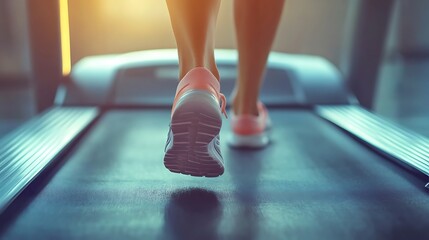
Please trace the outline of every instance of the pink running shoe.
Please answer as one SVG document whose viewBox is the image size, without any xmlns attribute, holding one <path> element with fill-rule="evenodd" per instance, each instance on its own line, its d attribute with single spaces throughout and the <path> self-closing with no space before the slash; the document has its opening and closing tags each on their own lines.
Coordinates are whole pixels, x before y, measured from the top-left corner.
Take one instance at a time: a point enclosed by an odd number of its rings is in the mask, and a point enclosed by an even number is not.
<svg viewBox="0 0 429 240">
<path fill-rule="evenodd" d="M 234 147 L 253 148 L 260 148 L 264 147 L 269 144 L 270 140 L 269 136 L 269 132 L 271 128 L 271 120 L 269 116 L 268 111 L 262 102 L 258 102 L 258 110 L 259 114 L 258 116 L 250 115 L 245 115 L 237 116 L 231 111 L 230 115 L 231 119 L 230 121 L 232 132 L 229 142 L 230 146 Z"/>
<path fill-rule="evenodd" d="M 165 150 L 164 166 L 172 172 L 195 176 L 215 177 L 223 174 L 224 170 L 224 164 L 220 149 L 220 139 L 219 134 L 222 123 L 222 114 L 226 114 L 226 100 L 224 95 L 220 93 L 220 83 L 208 69 L 201 67 L 193 69 L 187 73 L 179 83 L 177 88 L 172 110 L 170 129 Z"/>
</svg>

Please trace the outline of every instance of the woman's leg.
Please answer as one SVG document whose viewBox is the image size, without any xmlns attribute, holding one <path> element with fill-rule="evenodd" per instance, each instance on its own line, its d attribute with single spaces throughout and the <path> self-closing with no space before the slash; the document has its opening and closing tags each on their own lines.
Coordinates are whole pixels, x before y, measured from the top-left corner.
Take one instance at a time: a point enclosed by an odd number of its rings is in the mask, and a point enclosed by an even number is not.
<svg viewBox="0 0 429 240">
<path fill-rule="evenodd" d="M 217 17 L 220 4 L 220 0 L 167 0 L 167 4 L 174 33 L 177 45 L 179 57 L 179 78 L 181 79 L 192 69 L 196 67 L 205 67 L 210 70 L 217 79 L 219 79 L 219 74 L 215 63 L 214 54 L 214 35 Z"/>
<path fill-rule="evenodd" d="M 266 62 L 274 39 L 284 4 L 284 0 L 235 0 L 234 7 L 236 33 L 239 55 L 239 64 L 238 77 L 235 89 L 235 95 L 233 101 L 233 109 L 235 114 L 240 115 L 250 114 L 253 115 L 258 115 L 257 103 L 259 96 L 259 92 L 264 74 Z"/>
<path fill-rule="evenodd" d="M 172 172 L 196 176 L 216 177 L 224 173 L 224 164 L 220 149 L 220 141 L 219 134 L 222 123 L 222 114 L 226 112 L 225 108 L 226 104 L 224 95 L 220 93 L 219 73 L 215 63 L 214 54 L 214 35 L 218 10 L 219 10 L 220 0 L 167 0 L 173 29 L 177 44 L 179 59 L 180 76 L 172 109 L 170 129 L 165 150 L 164 165 Z"/>
</svg>

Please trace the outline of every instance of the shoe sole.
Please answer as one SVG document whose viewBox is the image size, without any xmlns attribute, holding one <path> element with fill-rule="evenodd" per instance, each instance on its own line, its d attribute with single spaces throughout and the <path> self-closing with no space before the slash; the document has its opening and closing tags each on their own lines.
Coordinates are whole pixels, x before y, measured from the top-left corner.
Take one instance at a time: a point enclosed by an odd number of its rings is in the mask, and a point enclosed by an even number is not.
<svg viewBox="0 0 429 240">
<path fill-rule="evenodd" d="M 182 96 L 177 103 L 171 121 L 169 136 L 169 141 L 166 145 L 173 144 L 166 152 L 164 159 L 164 166 L 172 172 L 193 176 L 206 177 L 216 177 L 222 175 L 224 171 L 223 161 L 219 147 L 219 133 L 221 128 L 222 122 L 221 114 L 218 102 L 209 92 L 195 90 L 187 93 Z"/>
<path fill-rule="evenodd" d="M 241 135 L 233 133 L 231 133 L 230 137 L 228 142 L 231 147 L 238 148 L 246 148 L 257 149 L 266 147 L 270 142 L 269 134 L 268 131 L 267 131 L 260 134 L 252 135 Z"/>
</svg>

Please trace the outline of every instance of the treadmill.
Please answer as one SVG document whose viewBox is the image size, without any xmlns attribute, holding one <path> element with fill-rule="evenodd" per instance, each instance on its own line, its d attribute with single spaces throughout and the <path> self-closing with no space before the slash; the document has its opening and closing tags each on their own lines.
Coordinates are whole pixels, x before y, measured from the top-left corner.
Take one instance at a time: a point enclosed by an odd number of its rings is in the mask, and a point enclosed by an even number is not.
<svg viewBox="0 0 429 240">
<path fill-rule="evenodd" d="M 339 71 L 325 59 L 315 56 L 294 55 L 274 52 L 269 57 L 261 99 L 268 106 L 273 123 L 272 144 L 261 150 L 236 149 L 228 147 L 225 141 L 229 132 L 228 120 L 224 120 L 221 132 L 221 148 L 225 162 L 225 173 L 217 178 L 202 178 L 170 173 L 163 165 L 164 148 L 167 137 L 171 106 L 177 79 L 177 53 L 173 48 L 112 55 L 86 57 L 75 65 L 71 74 L 56 86 L 42 89 L 54 89 L 54 95 L 39 91 L 51 104 L 47 107 L 39 100 L 41 114 L 0 140 L 0 239 L 298 239 L 424 239 L 429 225 L 428 183 L 429 169 L 429 139 L 375 115 L 361 106 L 350 91 Z M 222 91 L 227 97 L 231 92 L 236 74 L 237 54 L 235 50 L 216 50 L 216 55 L 222 80 Z M 58 54 L 42 55 L 34 54 L 35 76 L 42 83 L 48 77 L 60 78 Z M 32 42 L 39 53 L 59 44 L 57 40 L 42 41 L 37 39 Z M 51 24 L 47 17 L 57 18 L 53 10 L 50 15 L 30 14 L 30 19 Z M 35 12 L 44 10 L 30 1 Z M 32 29 L 33 36 L 42 29 Z"/>
</svg>

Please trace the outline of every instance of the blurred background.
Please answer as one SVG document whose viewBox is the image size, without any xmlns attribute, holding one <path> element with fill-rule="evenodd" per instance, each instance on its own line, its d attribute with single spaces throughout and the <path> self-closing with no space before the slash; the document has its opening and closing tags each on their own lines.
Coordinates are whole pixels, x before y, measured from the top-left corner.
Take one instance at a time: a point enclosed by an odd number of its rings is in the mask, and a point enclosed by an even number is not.
<svg viewBox="0 0 429 240">
<path fill-rule="evenodd" d="M 372 110 L 405 126 L 429 137 L 429 29 L 425 25 L 429 20 L 429 0 L 396 0 L 392 14 L 383 54 L 383 60 L 378 72 L 378 82 Z M 175 48 L 175 43 L 165 1 L 159 0 L 69 0 L 71 60 L 73 64 L 86 56 L 163 48 Z M 347 53 L 345 46 L 350 35 L 348 20 L 352 17 L 351 10 L 357 0 L 287 0 L 279 29 L 273 50 L 290 53 L 319 55 L 326 58 L 339 68 L 342 72 L 346 71 L 345 57 Z M 32 79 L 30 44 L 28 38 L 29 23 L 26 0 L 0 0 L 0 137 L 36 114 Z M 217 29 L 216 44 L 217 48 L 235 48 L 232 0 L 223 0 L 221 6 Z"/>
</svg>

